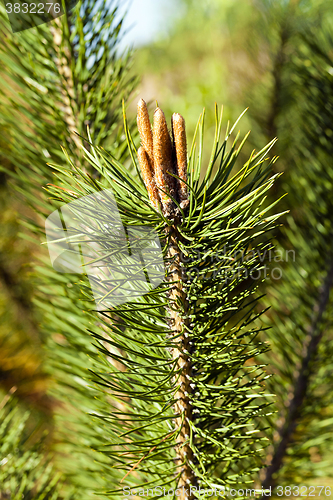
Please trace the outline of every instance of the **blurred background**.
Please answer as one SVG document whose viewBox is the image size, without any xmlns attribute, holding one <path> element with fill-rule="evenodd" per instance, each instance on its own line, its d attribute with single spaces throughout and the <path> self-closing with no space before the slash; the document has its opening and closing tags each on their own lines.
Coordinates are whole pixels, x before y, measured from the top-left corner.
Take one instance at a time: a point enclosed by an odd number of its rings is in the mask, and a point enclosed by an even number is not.
<svg viewBox="0 0 333 500">
<path fill-rule="evenodd" d="M 224 123 L 234 122 L 245 108 L 249 108 L 238 126 L 242 138 L 248 130 L 252 130 L 242 152 L 243 161 L 275 137 L 279 138 L 269 156 L 279 155 L 274 171 L 284 173 L 277 181 L 269 201 L 280 200 L 277 211 L 290 210 L 274 233 L 274 242 L 281 252 L 280 279 L 270 279 L 263 286 L 263 303 L 271 308 L 264 314 L 264 338 L 272 348 L 261 361 L 274 376 L 267 381 L 268 391 L 276 395 L 272 412 L 265 423 L 268 446 L 263 453 L 263 463 L 269 466 L 252 479 L 258 485 L 324 485 L 328 494 L 333 484 L 333 311 L 332 307 L 333 255 L 333 3 L 319 0 L 136 0 L 131 2 L 99 1 L 97 10 L 89 1 L 81 3 L 59 22 L 12 35 L 1 5 L 0 174 L 0 413 L 0 498 L 92 498 L 93 489 L 104 488 L 106 479 L 94 474 L 95 456 L 86 450 L 101 438 L 76 408 L 89 413 L 89 393 L 83 391 L 83 367 L 86 361 L 76 351 L 90 353 L 78 334 L 89 326 L 89 319 L 79 313 L 71 289 L 48 268 L 43 242 L 42 219 L 52 209 L 43 188 L 56 178 L 46 163 L 64 163 L 60 144 L 80 158 L 78 137 L 73 134 L 74 129 L 85 135 L 88 123 L 97 142 L 121 159 L 126 157 L 122 127 L 121 100 L 125 98 L 130 125 L 134 131 L 136 101 L 142 96 L 153 111 L 157 100 L 169 120 L 173 111 L 184 115 L 190 143 L 200 114 L 205 109 L 205 159 L 209 159 L 215 124 L 214 107 L 223 105 Z M 287 249 L 295 251 L 293 260 L 284 258 Z M 58 292 L 58 303 L 53 297 L 55 288 Z"/>
</svg>

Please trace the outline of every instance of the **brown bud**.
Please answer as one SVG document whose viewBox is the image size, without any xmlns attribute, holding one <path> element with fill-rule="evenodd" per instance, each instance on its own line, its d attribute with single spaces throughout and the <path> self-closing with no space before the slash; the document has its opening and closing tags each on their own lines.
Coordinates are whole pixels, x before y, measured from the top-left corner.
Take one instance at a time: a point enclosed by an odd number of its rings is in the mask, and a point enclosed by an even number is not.
<svg viewBox="0 0 333 500">
<path fill-rule="evenodd" d="M 187 145 L 186 140 L 185 121 L 183 117 L 177 113 L 172 114 L 172 129 L 176 158 L 177 171 L 176 173 L 179 178 L 187 182 Z M 188 189 L 187 185 L 183 182 L 177 180 L 179 197 L 181 204 L 188 199 Z"/>
<path fill-rule="evenodd" d="M 154 179 L 147 153 L 143 147 L 139 147 L 138 152 L 138 158 L 141 171 L 144 182 L 151 202 L 156 210 L 160 210 L 160 204 L 158 192 Z"/>
<path fill-rule="evenodd" d="M 153 143 L 154 167 L 156 184 L 159 189 L 169 193 L 173 196 L 175 196 L 175 187 L 174 178 L 167 173 L 169 172 L 173 173 L 172 152 L 172 146 L 165 117 L 163 112 L 159 107 L 154 112 Z M 166 194 L 160 191 L 160 197 L 162 201 L 164 211 L 167 216 L 171 214 L 173 207 L 173 203 L 170 197 Z"/>
<path fill-rule="evenodd" d="M 140 99 L 137 105 L 137 123 L 140 136 L 141 140 L 141 144 L 147 153 L 150 164 L 152 171 L 154 171 L 154 165 L 153 167 L 154 162 L 153 155 L 153 138 L 151 126 L 147 107 L 146 102 L 142 99 Z"/>
</svg>

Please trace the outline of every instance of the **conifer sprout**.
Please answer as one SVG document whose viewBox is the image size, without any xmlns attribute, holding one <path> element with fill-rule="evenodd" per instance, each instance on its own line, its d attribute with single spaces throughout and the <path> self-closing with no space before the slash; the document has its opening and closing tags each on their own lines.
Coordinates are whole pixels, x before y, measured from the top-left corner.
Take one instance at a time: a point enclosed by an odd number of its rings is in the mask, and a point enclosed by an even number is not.
<svg viewBox="0 0 333 500">
<path fill-rule="evenodd" d="M 153 142 L 154 167 L 156 183 L 159 190 L 161 201 L 162 201 L 163 211 L 166 216 L 170 216 L 172 213 L 174 208 L 174 204 L 169 194 L 174 198 L 175 194 L 175 185 L 174 178 L 168 173 L 173 173 L 172 154 L 172 145 L 165 117 L 163 111 L 159 108 L 157 108 L 154 113 Z"/>
<path fill-rule="evenodd" d="M 158 210 L 160 209 L 160 203 L 158 191 L 156 185 L 151 168 L 149 160 L 148 155 L 143 146 L 138 149 L 138 158 L 141 171 L 145 185 L 151 201 L 155 209 Z"/>
<path fill-rule="evenodd" d="M 187 147 L 186 138 L 185 121 L 183 117 L 178 113 L 174 113 L 172 116 L 172 130 L 174 145 L 176 156 L 177 176 L 185 182 L 177 180 L 180 203 L 181 208 L 186 208 L 188 205 L 188 188 L 186 183 L 187 181 Z"/>
<path fill-rule="evenodd" d="M 146 151 L 152 171 L 153 171 L 154 160 L 153 155 L 153 136 L 147 107 L 146 102 L 141 98 L 137 106 L 137 123 L 143 149 Z"/>
</svg>

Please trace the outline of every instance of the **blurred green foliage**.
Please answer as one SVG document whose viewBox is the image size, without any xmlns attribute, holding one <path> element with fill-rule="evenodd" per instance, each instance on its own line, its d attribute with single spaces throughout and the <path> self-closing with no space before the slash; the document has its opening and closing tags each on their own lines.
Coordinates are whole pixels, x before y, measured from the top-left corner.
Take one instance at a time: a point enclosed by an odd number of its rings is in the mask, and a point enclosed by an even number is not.
<svg viewBox="0 0 333 500">
<path fill-rule="evenodd" d="M 175 109 L 186 117 L 189 136 L 193 136 L 198 114 L 206 107 L 206 135 L 208 143 L 213 141 L 214 125 L 214 103 L 223 104 L 225 119 L 234 121 L 245 108 L 249 109 L 242 122 L 243 130 L 252 129 L 248 148 L 261 142 L 275 137 L 281 109 L 278 102 L 283 101 L 284 120 L 290 119 L 286 109 L 293 100 L 290 84 L 291 60 L 299 44 L 299 33 L 305 33 L 313 26 L 320 30 L 322 19 L 333 12 L 328 2 L 314 0 L 296 1 L 242 0 L 238 1 L 206 0 L 199 2 L 183 0 L 184 14 L 174 22 L 167 37 L 162 37 L 150 45 L 139 49 L 134 60 L 134 72 L 142 77 L 138 93 L 154 103 L 156 99 L 163 102 L 167 114 L 171 114 Z M 280 144 L 292 139 L 297 143 L 297 138 L 286 132 L 286 121 L 279 131 L 279 141 L 276 147 L 282 150 Z M 279 170 L 284 170 L 284 158 L 278 165 Z M 245 148 L 244 157 L 249 153 Z"/>
<path fill-rule="evenodd" d="M 78 2 L 74 9 L 54 22 L 12 35 L 5 13 L 4 6 L 0 4 L 0 75 L 2 84 L 0 90 L 0 129 L 1 192 L 0 291 L 0 400 L 15 392 L 15 399 L 8 403 L 4 411 L 14 415 L 12 409 L 17 405 L 16 416 L 7 418 L 2 441 L 0 463 L 7 464 L 0 485 L 0 498 L 39 498 L 36 493 L 44 477 L 49 484 L 51 493 L 43 490 L 46 498 L 65 497 L 69 494 L 81 499 L 90 498 L 103 482 L 94 463 L 97 457 L 90 452 L 91 443 L 83 430 L 92 394 L 79 396 L 87 370 L 86 353 L 78 351 L 75 335 L 68 353 L 65 335 L 73 336 L 80 323 L 85 333 L 90 323 L 79 306 L 73 304 L 67 293 L 67 283 L 52 270 L 45 248 L 40 245 L 44 238 L 43 215 L 49 214 L 54 205 L 43 190 L 47 183 L 56 182 L 56 176 L 46 162 L 63 162 L 62 145 L 84 167 L 80 150 L 81 140 L 73 131 L 86 135 L 88 125 L 97 143 L 115 150 L 121 158 L 123 151 L 121 101 L 129 96 L 136 80 L 129 77 L 130 53 L 116 54 L 123 24 L 116 2 Z M 20 432 L 27 436 L 39 435 L 32 449 L 16 450 L 22 457 L 15 455 L 9 458 L 6 453 L 12 434 L 17 441 L 15 446 L 21 448 Z M 34 471 L 26 474 L 23 464 L 30 452 Z M 62 488 L 51 485 L 55 476 L 61 476 Z M 46 477 L 44 464 L 48 456 L 51 469 Z M 16 433 L 17 424 L 24 413 L 25 417 Z M 44 431 L 48 436 L 46 441 L 40 438 Z M 86 335 L 86 346 L 91 344 Z"/>
<path fill-rule="evenodd" d="M 282 205 L 291 211 L 278 235 L 281 250 L 295 250 L 295 260 L 282 263 L 283 278 L 266 286 L 267 305 L 272 306 L 265 318 L 271 350 L 262 360 L 275 375 L 267 383 L 270 391 L 277 396 L 265 435 L 273 445 L 268 451 L 267 464 L 275 456 L 290 409 L 305 357 L 310 356 L 304 373 L 307 379 L 306 390 L 291 423 L 292 430 L 281 463 L 272 480 L 280 484 L 298 484 L 332 475 L 332 421 L 332 303 L 330 294 L 319 320 L 318 312 L 325 287 L 331 289 L 327 278 L 332 260 L 332 195 L 333 77 L 332 4 L 319 0 L 202 0 L 183 0 L 182 15 L 176 18 L 169 34 L 135 53 L 132 75 L 140 75 L 139 97 L 161 104 L 168 117 L 176 110 L 186 118 L 188 137 L 193 136 L 198 114 L 206 107 L 206 121 L 204 162 L 208 161 L 214 134 L 214 103 L 224 104 L 224 119 L 233 121 L 245 107 L 250 107 L 242 123 L 242 130 L 252 129 L 252 133 L 240 156 L 247 157 L 255 146 L 278 136 L 273 152 L 282 156 L 275 168 L 286 172 L 276 184 L 274 199 L 289 191 Z M 62 276 L 52 271 L 39 245 L 39 236 L 33 242 L 26 237 L 28 232 L 40 233 L 40 219 L 27 208 L 22 196 L 42 214 L 47 214 L 55 205 L 42 194 L 40 187 L 48 182 L 58 182 L 46 162 L 63 163 L 59 143 L 80 158 L 79 150 L 68 128 L 68 114 L 62 105 L 67 86 L 56 63 L 60 51 L 71 69 L 75 99 L 69 94 L 76 129 L 84 136 L 89 123 L 96 142 L 114 151 L 120 159 L 125 159 L 125 142 L 119 125 L 121 97 L 127 97 L 136 82 L 128 77 L 129 59 L 119 59 L 113 51 L 121 25 L 116 26 L 108 50 L 96 31 L 97 41 L 104 46 L 103 56 L 91 71 L 87 66 L 93 20 L 76 18 L 72 37 L 63 23 L 64 37 L 58 50 L 47 26 L 28 33 L 17 43 L 3 23 L 0 36 L 3 85 L 0 93 L 1 163 L 6 171 L 1 173 L 0 309 L 2 322 L 0 328 L 0 380 L 2 396 L 15 392 L 16 400 L 8 399 L 2 410 L 3 444 L 15 450 L 1 476 L 5 488 L 0 494 L 38 498 L 26 484 L 38 489 L 38 478 L 35 473 L 51 449 L 57 453 L 52 458 L 54 470 L 67 471 L 67 484 L 58 494 L 91 498 L 94 489 L 111 488 L 101 471 L 110 464 L 90 449 L 104 443 L 99 418 L 93 426 L 87 413 L 95 410 L 89 402 L 95 397 L 101 412 L 108 410 L 97 389 L 87 385 L 87 369 L 98 369 L 97 353 L 84 333 L 99 321 L 93 314 L 82 314 L 82 304 Z M 27 452 L 21 434 L 34 434 L 33 429 L 38 433 L 27 471 L 22 466 Z M 32 275 L 31 262 L 39 260 L 39 283 Z M 10 178 L 14 178 L 21 200 L 14 202 Z M 55 427 L 57 439 L 45 442 L 40 438 L 45 428 L 51 437 Z M 311 335 L 319 341 L 312 351 L 308 349 Z M 47 476 L 51 490 L 55 471 Z M 30 411 L 25 422 L 22 416 L 27 405 Z M 24 229 L 17 221 L 28 216 Z M 7 457 L 8 449 L 2 450 L 0 461 Z M 104 18 L 104 28 L 107 32 L 109 18 Z"/>
</svg>

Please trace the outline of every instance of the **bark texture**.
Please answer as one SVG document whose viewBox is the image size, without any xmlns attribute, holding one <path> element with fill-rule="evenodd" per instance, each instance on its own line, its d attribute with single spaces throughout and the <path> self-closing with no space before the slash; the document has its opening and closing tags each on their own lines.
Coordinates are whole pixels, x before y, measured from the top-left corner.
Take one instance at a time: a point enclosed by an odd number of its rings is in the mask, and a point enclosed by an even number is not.
<svg viewBox="0 0 333 500">
<path fill-rule="evenodd" d="M 190 430 L 190 421 L 192 421 L 192 412 L 191 395 L 193 391 L 190 378 L 192 369 L 191 353 L 192 347 L 189 342 L 188 332 L 189 328 L 189 321 L 187 317 L 188 303 L 186 292 L 184 289 L 184 283 L 186 279 L 184 273 L 184 269 L 181 265 L 182 255 L 178 245 L 180 238 L 176 227 L 170 227 L 168 231 L 169 244 L 167 260 L 170 260 L 169 274 L 170 288 L 169 297 L 170 303 L 169 312 L 169 322 L 171 333 L 175 346 L 172 350 L 172 357 L 176 362 L 179 372 L 179 376 L 176 376 L 174 382 L 178 388 L 175 395 L 176 402 L 174 406 L 175 412 L 178 416 L 175 419 L 175 428 L 180 430 L 177 441 L 176 449 L 177 455 L 177 463 L 181 473 L 178 485 L 179 488 L 193 486 L 197 486 L 196 478 L 191 467 L 191 462 L 193 462 L 193 452 L 189 444 Z M 181 499 L 186 498 L 193 499 L 196 497 L 184 494 Z"/>
</svg>

